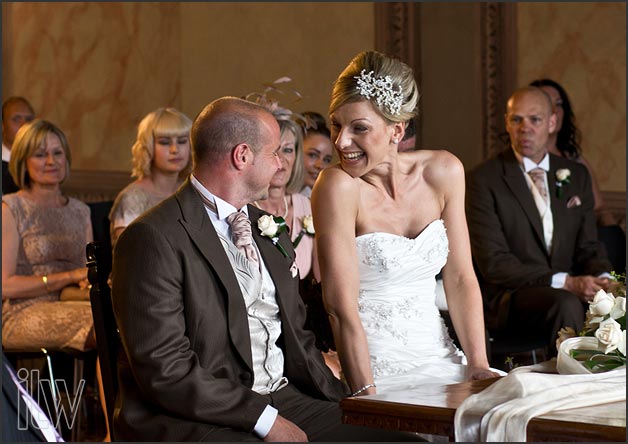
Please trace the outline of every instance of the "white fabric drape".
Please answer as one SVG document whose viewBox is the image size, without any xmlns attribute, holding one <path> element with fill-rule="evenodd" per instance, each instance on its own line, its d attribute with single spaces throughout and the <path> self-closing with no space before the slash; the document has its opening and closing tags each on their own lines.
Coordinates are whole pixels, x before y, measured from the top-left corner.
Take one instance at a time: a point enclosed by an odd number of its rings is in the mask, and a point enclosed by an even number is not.
<svg viewBox="0 0 628 444">
<path fill-rule="evenodd" d="M 466 399 L 457 410 L 455 416 L 455 434 L 457 442 L 526 442 L 526 427 L 532 418 L 551 412 L 610 403 L 626 400 L 626 368 L 605 373 L 582 375 L 556 375 L 556 361 L 552 360 L 537 365 L 517 368 L 485 390 Z"/>
</svg>

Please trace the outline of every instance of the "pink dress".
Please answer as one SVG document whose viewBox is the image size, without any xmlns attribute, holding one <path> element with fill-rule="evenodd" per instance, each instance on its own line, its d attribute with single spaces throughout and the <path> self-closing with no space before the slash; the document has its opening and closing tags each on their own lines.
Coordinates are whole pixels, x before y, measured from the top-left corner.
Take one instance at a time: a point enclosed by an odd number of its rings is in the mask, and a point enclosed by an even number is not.
<svg viewBox="0 0 628 444">
<path fill-rule="evenodd" d="M 314 236 L 305 233 L 296 249 L 296 263 L 300 273 L 300 278 L 304 279 L 313 271 L 315 276 L 319 281 L 320 275 L 317 262 L 313 260 L 315 253 Z M 291 240 L 294 242 L 303 228 L 302 220 L 306 216 L 311 216 L 312 214 L 310 199 L 302 194 L 295 193 L 291 194 L 293 210 L 293 218 L 290 228 Z"/>
</svg>

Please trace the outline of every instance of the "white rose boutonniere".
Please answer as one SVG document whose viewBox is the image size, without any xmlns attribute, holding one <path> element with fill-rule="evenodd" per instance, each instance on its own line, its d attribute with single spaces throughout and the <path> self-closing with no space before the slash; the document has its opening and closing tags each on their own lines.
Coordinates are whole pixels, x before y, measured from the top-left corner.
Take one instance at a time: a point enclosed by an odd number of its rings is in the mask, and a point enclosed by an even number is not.
<svg viewBox="0 0 628 444">
<path fill-rule="evenodd" d="M 562 188 L 564 184 L 570 184 L 570 179 L 571 171 L 565 168 L 563 169 L 558 169 L 556 172 L 556 189 L 557 197 L 561 199 L 563 191 Z"/>
<path fill-rule="evenodd" d="M 287 230 L 287 225 L 285 221 L 282 217 L 276 217 L 269 215 L 263 215 L 258 220 L 258 227 L 262 236 L 270 238 L 273 243 L 282 253 L 285 257 L 289 257 L 288 254 L 279 242 L 279 237 L 280 233 Z"/>
<path fill-rule="evenodd" d="M 293 241 L 293 247 L 296 248 L 302 239 L 304 235 L 314 236 L 315 232 L 313 221 L 313 217 L 310 215 L 303 217 L 302 222 L 303 227 L 299 233 L 298 237 Z"/>
</svg>

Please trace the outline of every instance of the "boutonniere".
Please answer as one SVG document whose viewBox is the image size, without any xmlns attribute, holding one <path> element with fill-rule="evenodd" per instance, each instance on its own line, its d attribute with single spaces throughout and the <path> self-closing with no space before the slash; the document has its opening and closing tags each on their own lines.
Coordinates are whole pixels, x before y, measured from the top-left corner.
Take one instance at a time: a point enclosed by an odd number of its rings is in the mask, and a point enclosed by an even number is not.
<svg viewBox="0 0 628 444">
<path fill-rule="evenodd" d="M 556 172 L 556 192 L 557 198 L 561 198 L 563 192 L 562 188 L 564 184 L 570 184 L 570 177 L 571 173 L 569 169 L 563 168 L 565 169 L 558 169 Z"/>
<path fill-rule="evenodd" d="M 282 232 L 287 230 L 287 225 L 285 221 L 282 217 L 277 217 L 269 215 L 263 215 L 258 220 L 257 224 L 262 236 L 270 238 L 273 243 L 281 252 L 285 257 L 289 257 L 288 254 L 279 242 L 279 234 Z"/>
<path fill-rule="evenodd" d="M 313 236 L 315 233 L 313 221 L 313 217 L 310 215 L 303 217 L 302 222 L 303 227 L 300 232 L 298 236 L 293 243 L 293 247 L 296 248 L 302 239 L 304 235 Z"/>
</svg>

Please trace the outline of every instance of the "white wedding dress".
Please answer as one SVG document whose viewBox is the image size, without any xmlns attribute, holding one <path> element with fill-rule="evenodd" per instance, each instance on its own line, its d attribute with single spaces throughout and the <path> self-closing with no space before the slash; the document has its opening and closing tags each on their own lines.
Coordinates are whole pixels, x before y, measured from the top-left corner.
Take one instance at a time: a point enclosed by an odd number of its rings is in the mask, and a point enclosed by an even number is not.
<svg viewBox="0 0 628 444">
<path fill-rule="evenodd" d="M 360 274 L 359 313 L 367 336 L 371 366 L 378 393 L 408 389 L 427 384 L 450 384 L 464 381 L 466 358 L 453 342 L 436 305 L 436 282 L 435 277 L 446 263 L 448 252 L 448 242 L 444 222 L 439 219 L 432 222 L 414 239 L 388 233 L 378 232 L 361 235 L 356 238 Z"/>
</svg>

